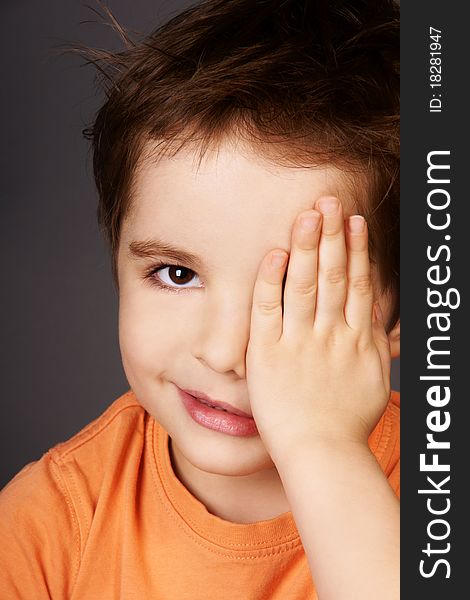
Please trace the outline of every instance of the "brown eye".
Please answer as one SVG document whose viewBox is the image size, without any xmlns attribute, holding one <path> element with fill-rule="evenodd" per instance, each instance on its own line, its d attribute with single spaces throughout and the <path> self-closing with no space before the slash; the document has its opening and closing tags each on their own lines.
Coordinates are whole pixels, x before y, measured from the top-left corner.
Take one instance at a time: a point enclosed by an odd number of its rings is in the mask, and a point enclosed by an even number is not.
<svg viewBox="0 0 470 600">
<path fill-rule="evenodd" d="M 190 282 L 192 280 L 194 272 L 191 270 L 184 267 L 176 266 L 168 266 L 168 275 L 171 281 L 176 284 L 183 285 Z"/>
<path fill-rule="evenodd" d="M 199 285 L 194 283 L 194 279 L 198 280 L 198 275 L 191 269 L 178 265 L 164 265 L 153 271 L 153 279 L 162 286 L 176 291 L 183 288 L 202 287 Z"/>
</svg>

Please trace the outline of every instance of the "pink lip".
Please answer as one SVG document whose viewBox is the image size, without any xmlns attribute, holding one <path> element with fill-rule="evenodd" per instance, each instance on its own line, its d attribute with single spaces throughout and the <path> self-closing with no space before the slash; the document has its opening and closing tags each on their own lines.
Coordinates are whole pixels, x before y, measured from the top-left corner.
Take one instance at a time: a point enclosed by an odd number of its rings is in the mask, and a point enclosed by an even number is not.
<svg viewBox="0 0 470 600">
<path fill-rule="evenodd" d="M 209 405 L 221 408 L 233 414 L 249 418 L 253 416 L 249 414 L 234 407 L 228 403 L 212 399 L 208 396 L 202 392 L 198 392 L 197 390 L 186 389 L 181 391 L 183 391 L 192 396 L 196 398 L 201 400 Z"/>
<path fill-rule="evenodd" d="M 206 395 L 195 390 L 183 390 L 178 388 L 179 394 L 188 413 L 195 422 L 207 428 L 234 436 L 252 436 L 258 433 L 254 419 L 246 413 L 235 408 L 227 403 L 212 400 Z"/>
</svg>

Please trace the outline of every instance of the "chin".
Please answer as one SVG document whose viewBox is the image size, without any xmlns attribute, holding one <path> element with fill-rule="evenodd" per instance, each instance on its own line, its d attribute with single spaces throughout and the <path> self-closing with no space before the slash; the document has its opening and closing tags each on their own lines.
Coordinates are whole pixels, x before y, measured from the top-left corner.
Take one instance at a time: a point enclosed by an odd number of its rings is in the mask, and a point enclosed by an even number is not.
<svg viewBox="0 0 470 600">
<path fill-rule="evenodd" d="M 247 476 L 267 469 L 271 469 L 274 465 L 259 436 L 254 436 L 250 438 L 236 438 L 227 435 L 209 431 L 209 436 L 204 435 L 205 440 L 197 441 L 191 436 L 180 444 L 177 439 L 174 440 L 180 451 L 189 463 L 198 469 L 207 473 L 229 476 Z"/>
</svg>

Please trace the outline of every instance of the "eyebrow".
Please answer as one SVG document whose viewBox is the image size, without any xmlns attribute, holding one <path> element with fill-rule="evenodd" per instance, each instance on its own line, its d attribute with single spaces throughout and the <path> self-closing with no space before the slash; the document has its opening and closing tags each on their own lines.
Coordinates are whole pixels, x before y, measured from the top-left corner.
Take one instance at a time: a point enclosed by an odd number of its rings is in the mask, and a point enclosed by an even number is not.
<svg viewBox="0 0 470 600">
<path fill-rule="evenodd" d="M 183 264 L 193 270 L 199 270 L 202 266 L 202 261 L 197 255 L 177 247 L 158 239 L 147 239 L 149 240 L 138 241 L 136 240 L 129 243 L 128 250 L 128 256 L 132 259 L 138 260 L 141 259 L 154 259 L 158 257 L 165 257 L 179 264 Z"/>
</svg>

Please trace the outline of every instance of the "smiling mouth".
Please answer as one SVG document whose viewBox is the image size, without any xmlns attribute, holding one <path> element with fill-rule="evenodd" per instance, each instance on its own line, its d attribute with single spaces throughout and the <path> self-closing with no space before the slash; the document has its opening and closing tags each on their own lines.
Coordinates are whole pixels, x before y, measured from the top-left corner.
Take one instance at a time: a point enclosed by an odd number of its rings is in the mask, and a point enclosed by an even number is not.
<svg viewBox="0 0 470 600">
<path fill-rule="evenodd" d="M 183 389 L 182 391 L 194 397 L 197 401 L 214 409 L 219 410 L 239 416 L 248 418 L 253 419 L 252 415 L 245 412 L 235 407 L 228 403 L 218 400 L 213 399 L 206 395 L 205 393 L 190 389 Z"/>
<path fill-rule="evenodd" d="M 223 408 L 221 406 L 217 406 L 209 403 L 204 400 L 204 399 L 193 396 L 194 398 L 203 404 L 210 407 L 211 408 L 225 412 L 230 412 Z"/>
<path fill-rule="evenodd" d="M 252 416 L 242 412 L 228 404 L 217 401 L 211 401 L 206 397 L 202 398 L 192 394 L 188 390 L 184 390 L 177 388 L 184 407 L 191 418 L 198 424 L 205 428 L 232 436 L 241 437 L 253 436 L 258 434 L 256 424 Z"/>
</svg>

